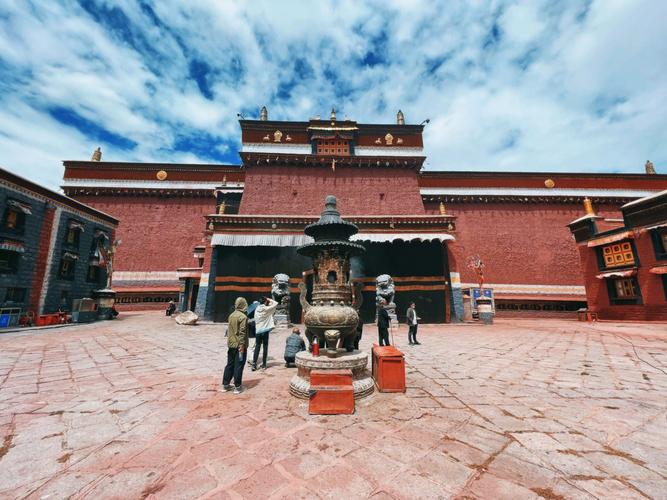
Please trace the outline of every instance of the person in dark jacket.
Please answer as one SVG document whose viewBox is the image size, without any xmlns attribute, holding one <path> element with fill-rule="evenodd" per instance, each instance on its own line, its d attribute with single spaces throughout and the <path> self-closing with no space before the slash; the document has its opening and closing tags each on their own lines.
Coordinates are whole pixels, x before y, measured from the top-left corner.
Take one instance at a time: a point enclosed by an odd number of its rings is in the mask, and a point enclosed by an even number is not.
<svg viewBox="0 0 667 500">
<path fill-rule="evenodd" d="M 166 312 L 166 316 L 172 316 L 176 309 L 176 305 L 174 301 L 172 300 L 170 300 L 167 307 Z"/>
<path fill-rule="evenodd" d="M 245 355 L 247 351 L 248 339 L 246 310 L 247 312 L 247 303 L 246 299 L 242 297 L 238 297 L 235 301 L 235 310 L 230 315 L 228 319 L 228 342 L 227 363 L 225 367 L 222 382 L 224 391 L 228 391 L 234 388 L 234 393 L 239 395 L 244 389 L 242 386 L 242 377 L 245 360 Z M 231 384 L 232 378 L 234 381 L 234 387 Z"/>
<path fill-rule="evenodd" d="M 378 315 L 377 326 L 378 324 L 379 344 L 381 346 L 390 346 L 389 337 L 390 318 L 385 306 L 387 303 L 385 299 L 381 299 L 379 302 Z"/>
<path fill-rule="evenodd" d="M 248 323 L 248 330 L 249 344 L 247 352 L 254 353 L 256 338 L 256 328 L 254 316 L 257 308 L 260 305 L 260 301 L 253 301 L 248 307 L 247 311 Z M 250 357 L 246 356 L 248 359 L 248 364 L 252 366 L 252 360 Z"/>
<path fill-rule="evenodd" d="M 359 349 L 359 344 L 362 337 L 363 331 L 363 325 L 364 325 L 363 321 L 361 317 L 359 317 L 359 321 L 357 326 L 356 333 L 354 340 L 354 349 L 357 350 Z"/>
<path fill-rule="evenodd" d="M 409 339 L 409 345 L 420 345 L 416 338 L 417 330 L 418 326 L 418 322 L 421 318 L 417 314 L 415 308 L 415 303 L 411 302 L 408 309 L 406 313 L 407 323 L 409 327 L 408 335 Z"/>
<path fill-rule="evenodd" d="M 284 355 L 285 362 L 285 366 L 288 367 L 293 366 L 295 362 L 295 358 L 297 353 L 305 350 L 306 348 L 304 341 L 300 335 L 300 331 L 298 328 L 294 328 L 291 334 L 287 337 Z"/>
</svg>

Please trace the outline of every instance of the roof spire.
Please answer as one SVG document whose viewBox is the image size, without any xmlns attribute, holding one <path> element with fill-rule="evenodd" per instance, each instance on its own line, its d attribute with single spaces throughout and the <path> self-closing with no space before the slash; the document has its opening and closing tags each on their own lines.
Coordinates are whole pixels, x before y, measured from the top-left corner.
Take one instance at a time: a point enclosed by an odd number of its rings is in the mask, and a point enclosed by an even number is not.
<svg viewBox="0 0 667 500">
<path fill-rule="evenodd" d="M 267 106 L 262 106 L 261 110 L 260 111 L 260 121 L 267 121 L 268 119 L 268 111 L 266 107 Z"/>
<path fill-rule="evenodd" d="M 405 121 L 404 116 L 401 110 L 399 110 L 397 114 L 397 124 L 400 125 L 405 125 Z"/>
<path fill-rule="evenodd" d="M 330 121 L 335 121 L 336 119 L 336 112 L 335 107 L 332 107 L 330 119 L 332 120 Z"/>
<path fill-rule="evenodd" d="M 590 215 L 595 216 L 596 214 L 592 204 L 592 201 L 587 197 L 583 199 L 583 204 L 585 209 L 586 215 Z"/>
<path fill-rule="evenodd" d="M 656 172 L 653 163 L 649 160 L 647 160 L 645 164 L 645 170 L 646 174 L 656 174 Z"/>
<path fill-rule="evenodd" d="M 102 155 L 101 149 L 102 148 L 98 147 L 97 148 L 93 153 L 91 157 L 91 161 L 95 161 L 97 162 L 101 161 Z"/>
</svg>

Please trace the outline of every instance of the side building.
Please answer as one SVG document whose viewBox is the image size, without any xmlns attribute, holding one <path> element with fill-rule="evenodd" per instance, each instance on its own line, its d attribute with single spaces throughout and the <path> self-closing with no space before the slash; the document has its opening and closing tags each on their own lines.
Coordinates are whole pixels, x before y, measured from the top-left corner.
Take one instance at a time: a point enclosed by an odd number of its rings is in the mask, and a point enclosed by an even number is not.
<svg viewBox="0 0 667 500">
<path fill-rule="evenodd" d="M 621 207 L 622 219 L 609 219 L 596 214 L 590 201 L 586 202 L 587 214 L 568 224 L 575 239 L 580 257 L 590 314 L 599 319 L 622 320 L 667 320 L 667 190 L 630 202 Z"/>
<path fill-rule="evenodd" d="M 19 313 L 36 315 L 56 312 L 60 309 L 70 310 L 74 299 L 92 296 L 94 291 L 105 287 L 107 277 L 104 251 L 113 239 L 118 223 L 117 219 L 68 197 L 42 187 L 4 169 L 0 169 L 0 287 L 0 307 L 11 312 L 11 321 L 16 321 Z"/>
</svg>

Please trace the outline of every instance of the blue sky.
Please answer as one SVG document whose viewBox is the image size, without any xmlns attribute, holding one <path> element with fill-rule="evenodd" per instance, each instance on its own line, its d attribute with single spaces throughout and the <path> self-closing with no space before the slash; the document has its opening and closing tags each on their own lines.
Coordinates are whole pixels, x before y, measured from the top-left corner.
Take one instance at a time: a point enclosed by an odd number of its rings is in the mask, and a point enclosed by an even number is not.
<svg viewBox="0 0 667 500">
<path fill-rule="evenodd" d="M 8 0 L 0 4 L 0 165 L 53 188 L 60 184 L 63 159 L 89 159 L 94 147 L 102 146 L 104 160 L 130 161 L 238 163 L 240 134 L 236 112 L 255 118 L 261 105 L 268 106 L 271 119 L 304 120 L 315 115 L 326 115 L 334 104 L 340 115 L 363 122 L 394 122 L 397 109 L 402 109 L 409 124 L 431 118 L 425 130 L 426 169 L 481 170 L 643 172 L 644 161 L 651 158 L 659 172 L 667 173 L 667 34 L 664 29 L 667 1 L 469 1 L 306 1 L 300 2 L 250 1 L 53 1 Z"/>
</svg>

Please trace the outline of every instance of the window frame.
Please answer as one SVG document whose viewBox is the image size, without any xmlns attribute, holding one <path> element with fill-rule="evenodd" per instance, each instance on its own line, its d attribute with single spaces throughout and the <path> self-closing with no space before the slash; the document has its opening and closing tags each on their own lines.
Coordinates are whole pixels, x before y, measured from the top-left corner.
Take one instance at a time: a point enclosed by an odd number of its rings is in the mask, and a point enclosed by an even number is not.
<svg viewBox="0 0 667 500">
<path fill-rule="evenodd" d="M 667 260 L 667 228 L 656 228 L 650 231 L 656 259 L 659 260 Z"/>
<path fill-rule="evenodd" d="M 8 287 L 5 292 L 4 303 L 23 304 L 26 302 L 27 288 L 23 287 Z M 10 291 L 15 291 L 20 289 L 21 293 L 21 300 L 16 300 L 10 297 Z"/>
<path fill-rule="evenodd" d="M 76 261 L 79 259 L 73 259 L 65 255 L 69 252 L 64 252 L 60 259 L 60 263 L 58 269 L 58 279 L 72 281 L 75 279 L 76 267 Z M 67 269 L 65 272 L 64 269 L 66 262 L 67 264 Z"/>
<path fill-rule="evenodd" d="M 7 254 L 8 257 L 7 262 L 13 262 L 13 267 L 10 265 L 6 267 L 0 266 L 0 274 L 13 274 L 17 273 L 20 263 L 21 254 L 10 250 L 4 250 L 0 249 L 0 255 Z M 0 262 L 2 262 L 1 258 Z"/>
<path fill-rule="evenodd" d="M 20 210 L 14 207 L 7 205 L 4 212 L 2 220 L 2 230 L 5 232 L 18 235 L 22 235 L 25 234 L 26 218 L 26 214 Z M 8 227 L 8 219 L 10 213 L 16 214 L 16 223 L 14 227 Z"/>
<path fill-rule="evenodd" d="M 611 305 L 639 305 L 643 304 L 643 299 L 640 287 L 636 276 L 631 276 L 633 277 L 606 278 L 609 301 Z M 616 283 L 620 281 L 626 281 L 630 282 L 636 292 L 636 296 L 618 296 Z"/>
<path fill-rule="evenodd" d="M 598 270 L 612 270 L 639 267 L 639 259 L 633 239 L 626 239 L 597 247 L 596 251 L 598 262 Z M 621 245 L 625 243 L 628 243 L 633 256 L 633 263 L 624 263 L 617 266 L 607 266 L 604 257 L 604 249 L 616 245 Z"/>
</svg>

